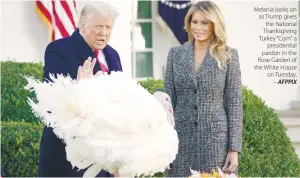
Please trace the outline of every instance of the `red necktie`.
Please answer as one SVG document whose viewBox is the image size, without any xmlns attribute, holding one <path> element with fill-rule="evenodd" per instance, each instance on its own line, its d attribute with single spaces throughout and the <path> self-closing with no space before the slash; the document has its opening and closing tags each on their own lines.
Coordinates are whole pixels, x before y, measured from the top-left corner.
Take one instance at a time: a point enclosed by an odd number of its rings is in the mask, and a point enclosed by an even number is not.
<svg viewBox="0 0 300 178">
<path fill-rule="evenodd" d="M 99 51 L 98 50 L 94 50 L 94 53 L 98 62 L 99 62 L 101 69 L 103 72 L 108 72 L 108 69 L 107 68 L 98 58 Z"/>
</svg>

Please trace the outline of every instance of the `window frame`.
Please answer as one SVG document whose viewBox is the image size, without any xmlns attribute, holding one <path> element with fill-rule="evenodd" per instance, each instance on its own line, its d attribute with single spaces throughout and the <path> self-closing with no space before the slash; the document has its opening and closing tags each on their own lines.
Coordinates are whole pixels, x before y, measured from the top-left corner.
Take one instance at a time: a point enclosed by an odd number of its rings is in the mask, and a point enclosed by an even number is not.
<svg viewBox="0 0 300 178">
<path fill-rule="evenodd" d="M 131 69 L 132 77 L 139 81 L 142 80 L 146 80 L 150 78 L 154 78 L 155 74 L 154 73 L 155 64 L 154 57 L 154 41 L 153 43 L 154 37 L 154 31 L 155 25 L 154 10 L 156 10 L 153 1 L 149 1 L 151 2 L 151 19 L 139 18 L 135 17 L 135 15 L 136 14 L 132 13 L 132 17 L 130 25 L 131 25 L 131 38 L 132 42 L 131 49 L 131 65 L 132 71 Z M 135 34 L 134 27 L 135 29 L 135 24 L 139 24 L 137 23 L 151 23 L 151 36 L 152 46 L 151 48 L 141 49 L 135 49 Z M 146 77 L 137 77 L 136 70 L 137 61 L 136 60 L 136 53 L 138 53 L 139 52 L 151 52 L 152 54 L 152 76 Z M 132 12 L 133 12 L 136 10 L 133 8 L 138 7 L 138 2 L 141 1 L 145 1 L 143 0 L 137 0 L 132 2 Z"/>
</svg>

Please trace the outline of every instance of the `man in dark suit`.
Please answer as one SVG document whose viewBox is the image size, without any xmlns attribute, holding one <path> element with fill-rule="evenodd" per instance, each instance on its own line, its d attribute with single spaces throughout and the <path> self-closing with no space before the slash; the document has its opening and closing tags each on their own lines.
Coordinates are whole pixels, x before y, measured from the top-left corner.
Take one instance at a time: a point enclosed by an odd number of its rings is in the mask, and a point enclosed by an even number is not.
<svg viewBox="0 0 300 178">
<path fill-rule="evenodd" d="M 77 79 L 78 70 L 80 66 L 85 66 L 84 63 L 89 57 L 96 58 L 97 61 L 92 70 L 94 75 L 99 71 L 110 73 L 112 71 L 122 71 L 122 66 L 117 51 L 107 44 L 109 40 L 114 20 L 117 16 L 116 11 L 110 6 L 106 4 L 99 4 L 99 6 L 95 7 L 88 5 L 83 8 L 80 15 L 78 28 L 71 36 L 51 42 L 47 47 L 45 53 L 44 80 L 51 80 L 48 74 L 57 74 L 70 75 L 73 79 Z M 40 146 L 39 177 L 83 177 L 84 170 L 78 171 L 77 167 L 73 168 L 66 158 L 65 144 L 56 136 L 51 128 L 44 127 L 43 133 Z M 103 170 L 96 177 L 112 177 L 113 174 Z"/>
</svg>

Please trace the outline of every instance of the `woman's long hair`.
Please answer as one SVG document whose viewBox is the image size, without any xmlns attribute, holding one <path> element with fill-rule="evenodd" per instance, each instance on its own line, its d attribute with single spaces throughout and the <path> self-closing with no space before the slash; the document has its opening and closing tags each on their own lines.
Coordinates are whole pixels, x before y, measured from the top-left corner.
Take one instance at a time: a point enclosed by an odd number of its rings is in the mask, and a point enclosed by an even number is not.
<svg viewBox="0 0 300 178">
<path fill-rule="evenodd" d="M 209 20 L 213 23 L 214 33 L 212 38 L 212 42 L 210 46 L 210 52 L 213 57 L 217 60 L 218 67 L 221 68 L 225 65 L 228 59 L 227 46 L 227 39 L 225 25 L 224 18 L 218 6 L 214 3 L 210 1 L 199 1 L 191 6 L 185 17 L 185 28 L 188 34 L 189 40 L 189 42 L 194 41 L 194 37 L 191 31 L 191 24 L 192 16 L 194 12 L 199 11 Z"/>
</svg>

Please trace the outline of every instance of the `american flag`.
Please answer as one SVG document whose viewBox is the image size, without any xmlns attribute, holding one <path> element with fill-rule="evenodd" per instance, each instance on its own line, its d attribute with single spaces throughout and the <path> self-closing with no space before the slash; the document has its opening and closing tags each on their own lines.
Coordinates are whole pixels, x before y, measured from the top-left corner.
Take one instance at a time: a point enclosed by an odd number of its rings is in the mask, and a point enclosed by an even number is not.
<svg viewBox="0 0 300 178">
<path fill-rule="evenodd" d="M 50 41 L 54 41 L 54 40 L 69 36 L 73 33 L 76 28 L 77 23 L 76 20 L 77 19 L 76 15 L 77 7 L 76 0 L 36 0 L 36 8 L 37 12 L 44 21 L 45 21 L 49 28 L 50 33 L 49 35 Z"/>
</svg>

